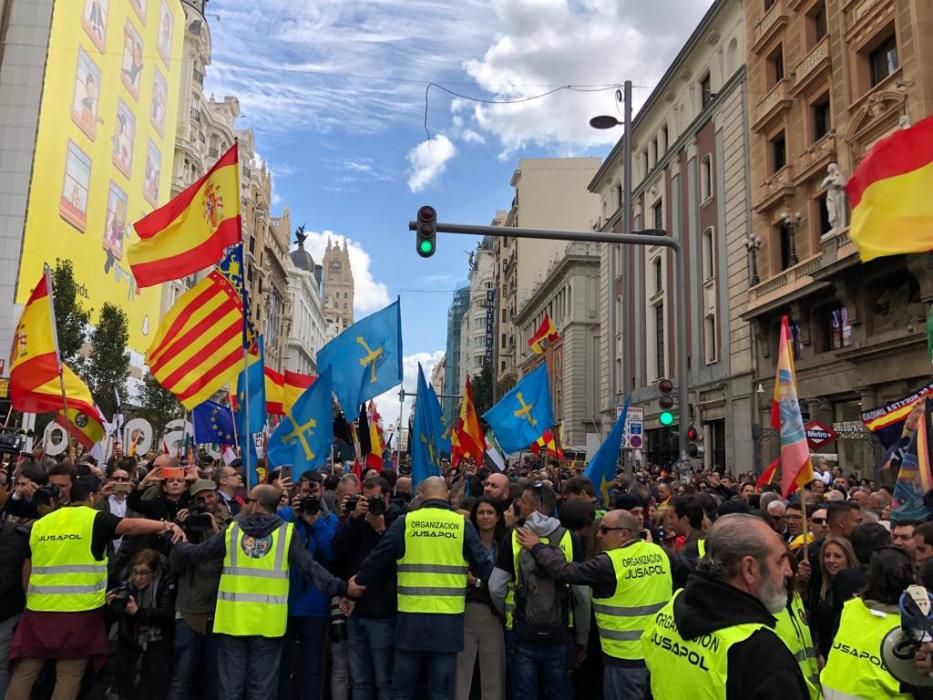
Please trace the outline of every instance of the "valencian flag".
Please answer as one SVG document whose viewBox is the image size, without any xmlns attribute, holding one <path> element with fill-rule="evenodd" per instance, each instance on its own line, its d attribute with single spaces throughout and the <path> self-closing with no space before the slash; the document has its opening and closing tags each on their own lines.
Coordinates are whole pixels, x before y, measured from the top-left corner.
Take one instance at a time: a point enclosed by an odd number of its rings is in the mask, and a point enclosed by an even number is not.
<svg viewBox="0 0 933 700">
<path fill-rule="evenodd" d="M 529 447 L 535 455 L 539 455 L 543 449 L 547 455 L 561 459 L 565 458 L 559 446 L 556 438 L 557 430 L 556 426 L 552 429 L 547 429 L 539 439 Z"/>
<path fill-rule="evenodd" d="M 602 496 L 602 502 L 605 507 L 610 507 L 608 489 L 615 479 L 622 437 L 629 407 L 630 397 L 626 397 L 624 406 L 607 438 L 602 444 L 587 466 L 583 476 L 589 479 L 596 489 Z"/>
<path fill-rule="evenodd" d="M 771 427 L 779 431 L 780 439 L 780 461 L 781 487 L 785 498 L 796 490 L 815 480 L 798 399 L 788 317 L 783 315 L 782 319 L 776 378 L 771 413 Z"/>
<path fill-rule="evenodd" d="M 412 482 L 415 487 L 428 477 L 440 475 L 440 456 L 436 448 L 441 426 L 436 419 L 437 415 L 435 411 L 431 406 L 431 399 L 420 363 L 419 367 L 413 425 L 410 429 L 409 440 L 412 462 Z"/>
<path fill-rule="evenodd" d="M 55 416 L 55 421 L 64 428 L 88 451 L 92 449 L 94 445 L 104 439 L 106 432 L 101 419 L 72 408 L 69 400 L 69 407 L 67 412 L 61 411 Z"/>
<path fill-rule="evenodd" d="M 317 364 L 320 372 L 329 367 L 333 367 L 334 390 L 341 408 L 347 413 L 357 410 L 359 405 L 401 383 L 403 370 L 400 304 L 398 300 L 385 308 L 353 324 L 321 349 L 317 355 Z"/>
<path fill-rule="evenodd" d="M 10 395 L 13 408 L 19 411 L 36 413 L 57 412 L 65 408 L 62 395 L 62 380 L 68 407 L 104 423 L 104 418 L 95 404 L 89 388 L 72 370 L 59 359 L 51 283 L 47 266 L 26 304 L 15 330 L 11 351 L 10 372 Z"/>
<path fill-rule="evenodd" d="M 284 390 L 285 380 L 284 375 L 275 371 L 268 367 L 264 367 L 264 376 L 266 403 L 266 410 L 268 414 L 275 415 L 284 415 Z"/>
<path fill-rule="evenodd" d="M 165 205 L 133 224 L 140 241 L 128 246 L 127 257 L 138 287 L 146 287 L 191 275 L 219 261 L 225 248 L 239 242 L 241 237 L 238 147 L 236 142 L 206 174 Z"/>
<path fill-rule="evenodd" d="M 302 374 L 296 372 L 286 371 L 284 374 L 283 396 L 284 412 L 289 413 L 294 405 L 307 388 L 311 386 L 315 380 L 315 376 Z"/>
<path fill-rule="evenodd" d="M 227 278 L 215 269 L 192 288 L 182 295 L 161 322 L 146 356 L 146 362 L 157 381 L 176 396 L 185 408 L 189 410 L 202 403 L 235 378 L 242 366 L 243 358 L 242 340 L 244 320 L 242 300 Z"/>
<path fill-rule="evenodd" d="M 546 429 L 553 427 L 554 423 L 549 382 L 546 365 L 542 364 L 527 374 L 497 403 L 485 413 L 484 417 L 497 437 L 501 446 L 506 453 L 512 453 L 527 448 L 541 436 Z"/>
<path fill-rule="evenodd" d="M 332 384 L 331 371 L 327 368 L 309 389 L 305 391 L 287 415 L 278 425 L 268 440 L 268 460 L 271 467 L 282 465 L 292 465 L 295 473 L 322 467 L 330 457 L 331 446 L 334 439 L 334 423 L 332 411 Z"/>
<path fill-rule="evenodd" d="M 455 427 L 451 431 L 451 463 L 454 467 L 464 458 L 471 458 L 478 464 L 482 464 L 486 447 L 485 439 L 473 401 L 472 390 L 469 376 L 466 376 L 464 395 L 461 401 L 459 417 L 456 421 Z M 440 420 L 440 414 L 436 417 Z"/>
<path fill-rule="evenodd" d="M 544 343 L 545 339 L 549 343 L 554 343 L 560 338 L 559 334 L 553 322 L 545 312 L 544 318 L 533 336 L 529 338 L 528 345 L 535 354 L 544 354 Z"/>
<path fill-rule="evenodd" d="M 893 521 L 909 519 L 926 520 L 930 514 L 924 502 L 924 496 L 933 486 L 933 473 L 930 468 L 933 457 L 930 440 L 933 429 L 931 422 L 931 411 L 933 400 L 927 398 L 919 401 L 914 404 L 904 423 L 903 434 L 904 449 L 896 451 L 889 463 L 890 468 L 898 468 L 898 475 L 894 490 L 891 515 Z"/>
<path fill-rule="evenodd" d="M 933 251 L 933 198 L 929 195 L 933 189 L 933 117 L 927 117 L 912 127 L 897 131 L 877 142 L 859 165 L 847 183 L 846 188 L 852 209 L 849 236 L 858 249 L 862 261 L 868 261 L 878 257 L 909 253 L 921 253 Z"/>
</svg>

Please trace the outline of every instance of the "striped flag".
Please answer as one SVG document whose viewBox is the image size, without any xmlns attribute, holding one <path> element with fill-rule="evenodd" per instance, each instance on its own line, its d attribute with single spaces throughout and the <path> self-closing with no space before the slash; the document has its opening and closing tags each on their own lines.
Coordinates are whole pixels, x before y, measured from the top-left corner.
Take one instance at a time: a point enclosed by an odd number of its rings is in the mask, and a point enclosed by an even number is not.
<svg viewBox="0 0 933 700">
<path fill-rule="evenodd" d="M 557 442 L 556 436 L 557 428 L 555 427 L 547 430 L 529 447 L 535 455 L 539 455 L 543 449 L 547 456 L 555 457 L 559 459 L 563 459 L 564 455 Z"/>
<path fill-rule="evenodd" d="M 284 394 L 285 380 L 284 375 L 266 366 L 264 370 L 266 405 L 266 410 L 269 415 L 285 415 L 284 402 Z"/>
<path fill-rule="evenodd" d="M 455 428 L 451 433 L 452 452 L 451 463 L 454 467 L 465 457 L 471 458 L 479 464 L 482 463 L 486 448 L 485 437 L 474 405 L 470 380 L 468 375 L 465 382 L 465 389 L 460 408 L 460 415 Z"/>
<path fill-rule="evenodd" d="M 544 343 L 545 339 L 549 343 L 555 343 L 560 337 L 555 325 L 546 312 L 544 318 L 533 336 L 529 338 L 528 345 L 535 354 L 544 354 Z"/>
<path fill-rule="evenodd" d="M 772 427 L 780 432 L 780 461 L 781 487 L 785 498 L 798 489 L 813 481 L 815 477 L 809 455 L 809 450 L 798 399 L 788 317 L 784 315 L 782 319 L 776 379 L 772 404 L 771 421 Z"/>
<path fill-rule="evenodd" d="M 69 403 L 69 408 L 67 412 L 61 411 L 55 416 L 55 421 L 64 428 L 88 451 L 92 449 L 95 444 L 103 439 L 106 433 L 103 423 L 99 418 L 71 408 Z"/>
<path fill-rule="evenodd" d="M 242 366 L 243 307 L 241 297 L 222 274 L 215 270 L 182 296 L 162 320 L 146 356 L 146 361 L 153 375 L 161 385 L 172 392 L 186 409 L 190 410 L 210 397 L 225 385 L 236 378 Z"/>
<path fill-rule="evenodd" d="M 284 412 L 289 413 L 304 391 L 312 385 L 316 377 L 313 375 L 307 375 L 295 372 L 287 371 L 284 374 L 283 396 Z"/>
<path fill-rule="evenodd" d="M 225 248 L 241 241 L 240 197 L 238 155 L 238 146 L 236 142 L 206 174 L 162 207 L 133 224 L 140 241 L 128 247 L 127 256 L 131 269 L 139 287 L 146 287 L 191 275 L 219 261 Z"/>
</svg>

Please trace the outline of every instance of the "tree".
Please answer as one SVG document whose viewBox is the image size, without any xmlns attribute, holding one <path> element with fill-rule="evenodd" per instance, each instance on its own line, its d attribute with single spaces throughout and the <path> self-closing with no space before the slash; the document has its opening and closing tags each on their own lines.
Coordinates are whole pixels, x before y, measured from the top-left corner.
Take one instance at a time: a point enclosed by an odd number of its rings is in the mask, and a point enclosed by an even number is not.
<svg viewBox="0 0 933 700">
<path fill-rule="evenodd" d="M 90 336 L 91 352 L 85 363 L 85 370 L 84 374 L 98 407 L 102 410 L 105 416 L 111 417 L 116 407 L 116 395 L 119 395 L 121 403 L 126 401 L 130 354 L 126 350 L 128 339 L 128 325 L 125 313 L 118 307 L 108 302 L 102 306 L 96 326 Z"/>
<path fill-rule="evenodd" d="M 139 406 L 137 413 L 140 417 L 145 418 L 152 426 L 154 436 L 162 436 L 167 422 L 183 414 L 183 409 L 173 394 L 162 386 L 152 375 L 147 373 L 144 378 L 138 394 L 137 402 Z"/>
<path fill-rule="evenodd" d="M 78 294 L 83 288 L 75 279 L 72 261 L 56 259 L 56 263 L 51 272 L 51 278 L 54 295 L 54 309 L 61 360 L 80 373 L 83 360 L 81 352 L 87 337 L 87 329 L 91 316 L 91 310 L 83 308 L 78 298 Z"/>
<path fill-rule="evenodd" d="M 477 414 L 481 416 L 484 413 L 493 405 L 493 397 L 492 393 L 493 389 L 492 362 L 484 361 L 480 375 L 472 380 L 472 390 L 474 405 Z"/>
</svg>

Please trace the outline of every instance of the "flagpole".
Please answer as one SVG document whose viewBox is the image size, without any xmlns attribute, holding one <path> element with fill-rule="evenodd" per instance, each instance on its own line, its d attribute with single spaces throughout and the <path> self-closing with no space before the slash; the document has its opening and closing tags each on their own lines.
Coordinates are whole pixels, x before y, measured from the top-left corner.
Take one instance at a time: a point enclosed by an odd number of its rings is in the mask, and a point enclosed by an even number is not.
<svg viewBox="0 0 933 700">
<path fill-rule="evenodd" d="M 245 413 L 245 424 L 248 435 L 244 436 L 244 443 L 245 449 L 240 449 L 244 467 L 244 480 L 248 493 L 253 486 L 252 480 L 251 450 L 248 441 L 252 440 L 251 430 L 248 368 L 249 370 L 249 356 L 248 331 L 247 304 L 248 258 L 246 253 L 242 231 L 242 219 L 239 219 L 240 230 L 241 260 L 243 266 L 242 275 L 242 295 L 241 300 L 243 312 L 243 329 L 242 334 L 244 393 L 242 409 Z M 235 138 L 235 146 L 237 147 L 236 174 L 238 185 L 238 192 L 242 191 L 240 178 L 241 172 L 239 163 L 238 138 Z"/>
<path fill-rule="evenodd" d="M 800 503 L 803 521 L 803 561 L 809 562 L 809 549 L 808 545 L 809 527 L 807 520 L 807 511 L 806 500 L 804 497 L 804 490 L 802 485 L 798 485 L 798 495 Z"/>
<path fill-rule="evenodd" d="M 64 367 L 61 359 L 57 334 L 57 326 L 54 302 L 54 294 L 49 265 L 44 264 L 44 273 L 49 299 L 51 310 L 50 317 L 52 329 L 52 337 L 54 345 L 64 414 L 68 420 L 68 408 L 64 377 Z M 70 430 L 66 427 L 65 431 L 68 444 L 68 453 L 70 461 L 74 464 L 75 458 L 75 453 L 71 438 Z"/>
</svg>

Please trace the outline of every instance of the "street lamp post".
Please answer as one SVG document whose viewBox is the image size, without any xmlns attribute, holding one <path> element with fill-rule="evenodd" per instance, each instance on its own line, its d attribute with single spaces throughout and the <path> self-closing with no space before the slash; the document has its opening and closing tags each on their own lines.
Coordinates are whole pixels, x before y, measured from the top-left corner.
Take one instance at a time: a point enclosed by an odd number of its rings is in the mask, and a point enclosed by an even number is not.
<svg viewBox="0 0 933 700">
<path fill-rule="evenodd" d="M 799 262 L 796 250 L 795 231 L 802 219 L 802 215 L 798 212 L 793 214 L 784 211 L 781 215 L 783 227 L 788 231 L 788 260 L 789 266 L 795 265 Z"/>
<path fill-rule="evenodd" d="M 761 246 L 761 239 L 757 235 L 751 234 L 746 237 L 745 245 L 749 254 L 750 272 L 750 286 L 755 286 L 759 284 L 760 280 L 758 272 L 757 259 L 757 253 Z"/>
</svg>

